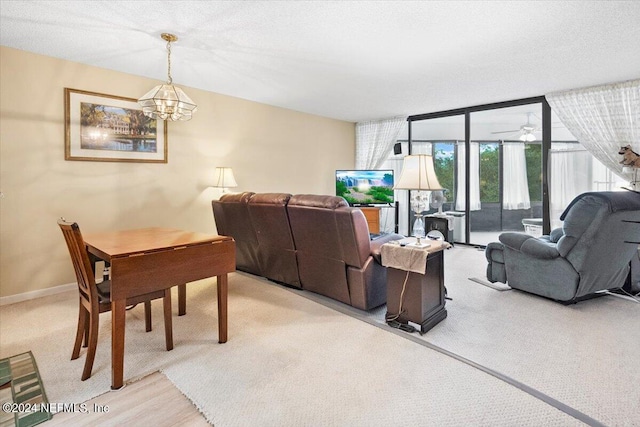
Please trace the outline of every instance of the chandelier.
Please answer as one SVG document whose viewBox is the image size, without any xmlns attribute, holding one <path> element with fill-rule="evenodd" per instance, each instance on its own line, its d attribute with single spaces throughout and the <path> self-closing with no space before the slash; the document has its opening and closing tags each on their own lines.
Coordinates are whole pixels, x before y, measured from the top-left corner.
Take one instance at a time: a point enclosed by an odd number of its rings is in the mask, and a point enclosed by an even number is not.
<svg viewBox="0 0 640 427">
<path fill-rule="evenodd" d="M 172 84 L 171 69 L 171 43 L 178 40 L 177 36 L 167 33 L 162 33 L 161 36 L 163 40 L 167 41 L 168 63 L 168 78 L 166 84 L 158 85 L 138 99 L 138 103 L 142 106 L 142 110 L 145 116 L 155 119 L 178 121 L 186 121 L 191 119 L 193 114 L 197 109 L 196 104 L 185 94 L 183 90 L 177 87 Z"/>
</svg>

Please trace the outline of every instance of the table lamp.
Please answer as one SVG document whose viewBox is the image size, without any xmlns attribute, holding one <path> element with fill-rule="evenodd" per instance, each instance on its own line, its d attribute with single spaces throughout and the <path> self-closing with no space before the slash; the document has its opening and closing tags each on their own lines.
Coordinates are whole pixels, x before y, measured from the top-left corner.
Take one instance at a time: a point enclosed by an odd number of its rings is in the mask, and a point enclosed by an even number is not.
<svg viewBox="0 0 640 427">
<path fill-rule="evenodd" d="M 215 172 L 216 179 L 213 187 L 222 188 L 222 193 L 225 194 L 229 192 L 228 189 L 229 188 L 237 187 L 238 185 L 236 181 L 231 167 L 216 167 Z"/>
<path fill-rule="evenodd" d="M 413 227 L 413 235 L 417 240 L 414 246 L 421 247 L 425 247 L 430 245 L 421 243 L 421 238 L 425 237 L 425 232 L 422 212 L 426 210 L 429 200 L 429 192 L 443 189 L 438 181 L 433 164 L 433 156 L 421 154 L 419 155 L 409 155 L 404 158 L 402 170 L 400 178 L 394 189 L 416 190 L 411 199 L 411 207 L 414 212 L 416 218 Z"/>
</svg>

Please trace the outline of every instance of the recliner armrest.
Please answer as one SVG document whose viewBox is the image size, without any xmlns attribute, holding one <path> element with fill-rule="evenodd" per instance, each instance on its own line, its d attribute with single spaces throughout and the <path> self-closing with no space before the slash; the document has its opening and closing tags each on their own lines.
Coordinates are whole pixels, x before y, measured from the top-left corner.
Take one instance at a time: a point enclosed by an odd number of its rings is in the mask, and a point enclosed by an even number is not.
<svg viewBox="0 0 640 427">
<path fill-rule="evenodd" d="M 506 246 L 530 256 L 541 259 L 553 259 L 559 257 L 560 255 L 556 247 L 555 243 L 550 243 L 526 234 L 520 233 L 503 233 L 499 236 L 499 240 Z"/>
<path fill-rule="evenodd" d="M 370 254 L 378 264 L 382 264 L 381 259 L 381 247 L 382 245 L 391 241 L 403 239 L 404 237 L 398 234 L 391 233 L 387 235 L 382 236 L 370 242 Z"/>
<path fill-rule="evenodd" d="M 557 228 L 553 230 L 552 230 L 549 236 L 550 240 L 550 242 L 555 243 L 557 243 L 560 239 L 560 238 L 564 236 L 564 232 L 562 228 Z"/>
</svg>

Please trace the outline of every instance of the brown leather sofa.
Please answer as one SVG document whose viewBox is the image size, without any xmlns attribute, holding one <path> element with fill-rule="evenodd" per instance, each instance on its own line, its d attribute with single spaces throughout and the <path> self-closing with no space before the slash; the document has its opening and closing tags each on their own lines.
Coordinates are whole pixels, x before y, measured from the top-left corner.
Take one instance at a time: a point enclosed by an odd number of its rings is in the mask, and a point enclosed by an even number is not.
<svg viewBox="0 0 640 427">
<path fill-rule="evenodd" d="M 225 203 L 213 203 L 213 211 L 219 235 L 232 236 L 236 244 L 236 269 L 258 275 L 262 275 L 259 263 L 258 250 L 258 242 L 255 230 L 249 214 L 248 205 L 249 199 L 255 194 L 250 192 L 246 192 L 239 194 L 229 194 L 223 195 L 220 201 Z"/>
<path fill-rule="evenodd" d="M 299 288 L 301 287 L 296 260 L 296 252 L 287 214 L 287 204 L 291 196 L 290 194 L 254 194 L 249 200 L 248 205 L 249 213 L 256 235 L 258 243 L 258 257 L 261 275 L 277 282 L 284 283 Z"/>
<path fill-rule="evenodd" d="M 364 310 L 373 308 L 386 303 L 386 270 L 380 263 L 380 246 L 388 241 L 403 238 L 396 234 L 390 234 L 371 241 L 366 220 L 360 209 L 350 207 L 342 197 L 315 195 L 294 195 L 279 193 L 243 193 L 223 196 L 211 203 L 219 235 L 230 235 L 236 240 L 237 266 L 239 270 L 266 277 L 274 281 L 320 294 Z"/>
</svg>

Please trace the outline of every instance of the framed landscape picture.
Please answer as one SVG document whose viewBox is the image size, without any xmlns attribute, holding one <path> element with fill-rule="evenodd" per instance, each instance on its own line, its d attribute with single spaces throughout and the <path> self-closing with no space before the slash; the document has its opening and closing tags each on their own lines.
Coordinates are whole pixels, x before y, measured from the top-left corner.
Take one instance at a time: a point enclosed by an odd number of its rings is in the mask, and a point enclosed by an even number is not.
<svg viewBox="0 0 640 427">
<path fill-rule="evenodd" d="M 145 116 L 136 99 L 102 94 L 65 88 L 65 160 L 125 162 L 167 163 L 167 125 L 165 121 L 153 119 Z"/>
</svg>

